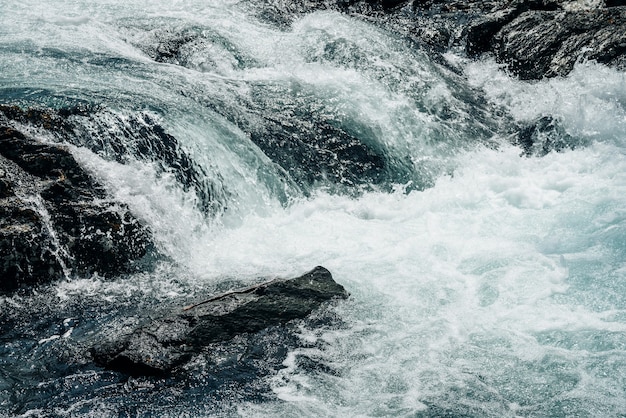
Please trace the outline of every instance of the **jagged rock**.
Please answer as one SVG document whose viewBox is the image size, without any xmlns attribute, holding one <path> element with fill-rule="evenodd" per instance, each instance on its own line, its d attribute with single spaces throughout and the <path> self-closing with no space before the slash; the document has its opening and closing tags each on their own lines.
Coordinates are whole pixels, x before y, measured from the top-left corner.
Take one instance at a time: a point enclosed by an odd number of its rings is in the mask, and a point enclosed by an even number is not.
<svg viewBox="0 0 626 418">
<path fill-rule="evenodd" d="M 524 13 L 510 23 L 504 26 L 493 38 L 493 50 L 498 60 L 507 63 L 511 71 L 523 79 L 539 79 L 544 77 L 563 76 L 570 72 L 577 61 L 581 59 L 589 59 L 619 67 L 626 66 L 626 7 L 615 7 L 608 9 L 551 12 L 541 11 L 531 11 Z"/>
<path fill-rule="evenodd" d="M 163 172 L 170 172 L 183 187 L 185 191 L 192 190 L 197 194 L 200 208 L 207 213 L 216 213 L 220 211 L 228 193 L 223 189 L 221 181 L 212 182 L 211 177 L 204 169 L 194 162 L 175 137 L 169 134 L 148 113 L 140 113 L 121 116 L 112 111 L 102 107 L 80 103 L 73 106 L 57 109 L 21 108 L 17 106 L 0 105 L 0 123 L 9 125 L 14 123 L 43 129 L 56 140 L 87 148 L 106 159 L 126 163 L 133 159 L 154 162 L 153 166 Z M 211 173 L 220 180 L 219 173 Z"/>
<path fill-rule="evenodd" d="M 272 326 L 284 324 L 295 319 L 304 318 L 326 301 L 339 298 L 347 298 L 348 294 L 343 287 L 334 281 L 329 271 L 321 266 L 299 277 L 287 280 L 275 280 L 241 290 L 229 292 L 192 305 L 168 316 L 150 322 L 138 328 L 131 333 L 103 343 L 99 342 L 91 351 L 97 363 L 107 368 L 134 375 L 155 374 L 165 374 L 185 362 L 194 354 L 213 343 L 228 341 L 241 334 L 255 333 Z"/>
<path fill-rule="evenodd" d="M 523 1 L 503 2 L 495 6 L 493 10 L 477 19 L 467 27 L 466 52 L 471 57 L 475 57 L 481 54 L 492 50 L 494 37 L 504 26 L 509 24 L 516 18 L 522 14 L 530 10 L 556 11 L 561 9 L 561 2 L 557 1 L 543 0 Z"/>
<path fill-rule="evenodd" d="M 144 256 L 150 243 L 149 233 L 130 213 L 126 206 L 108 200 L 105 190 L 83 170 L 67 149 L 61 146 L 39 142 L 12 128 L 0 126 L 0 168 L 5 175 L 1 180 L 3 192 L 0 201 L 0 291 L 10 291 L 26 285 L 48 282 L 61 277 L 67 272 L 82 274 L 96 272 L 104 277 L 130 270 L 134 261 Z"/>
<path fill-rule="evenodd" d="M 29 208 L 27 203 L 17 198 L 2 198 L 0 202 L 0 291 L 14 290 L 22 286 L 48 282 L 63 277 L 63 266 L 58 257 L 54 253 L 56 249 L 41 217 L 35 210 Z"/>
</svg>

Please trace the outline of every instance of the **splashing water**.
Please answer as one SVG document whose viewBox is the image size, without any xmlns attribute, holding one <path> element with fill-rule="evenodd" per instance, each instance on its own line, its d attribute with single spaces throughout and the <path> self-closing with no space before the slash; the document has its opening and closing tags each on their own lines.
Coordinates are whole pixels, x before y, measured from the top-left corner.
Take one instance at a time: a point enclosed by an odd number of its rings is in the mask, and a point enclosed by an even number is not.
<svg viewBox="0 0 626 418">
<path fill-rule="evenodd" d="M 492 61 L 470 62 L 448 55 L 463 68 L 463 76 L 431 61 L 426 53 L 369 24 L 335 13 L 313 13 L 283 31 L 255 18 L 250 5 L 237 2 L 64 2 L 52 8 L 39 2 L 9 2 L 0 8 L 6 22 L 0 30 L 0 96 L 4 103 L 60 109 L 82 101 L 104 107 L 110 137 L 133 138 L 130 125 L 119 122 L 148 115 L 174 137 L 212 190 L 215 210 L 203 211 L 199 189 L 182 185 L 174 169 L 159 166 L 159 159 L 130 155 L 120 159 L 72 141 L 74 156 L 152 230 L 163 257 L 153 271 L 107 281 L 99 277 L 71 278 L 29 296 L 3 296 L 0 300 L 0 410 L 15 416 L 118 416 L 127 414 L 173 416 L 618 416 L 626 413 L 626 87 L 625 73 L 590 63 L 578 65 L 570 76 L 533 83 L 513 80 Z M 250 283 L 259 277 L 292 276 L 322 264 L 352 293 L 349 301 L 328 308 L 340 324 L 317 327 L 306 321 L 297 326 L 298 347 L 253 383 L 216 382 L 200 358 L 183 377 L 168 380 L 126 379 L 90 366 L 83 346 L 103 328 L 132 328 L 143 311 L 152 312 L 219 288 L 228 280 Z M 255 129 L 273 117 L 281 124 L 301 123 L 308 114 L 364 144 L 386 163 L 369 184 L 351 184 L 348 170 L 310 178 L 254 141 Z M 527 158 L 509 141 L 519 127 L 545 115 L 556 118 L 576 147 Z M 93 131 L 94 121 L 74 116 L 75 125 Z"/>
</svg>

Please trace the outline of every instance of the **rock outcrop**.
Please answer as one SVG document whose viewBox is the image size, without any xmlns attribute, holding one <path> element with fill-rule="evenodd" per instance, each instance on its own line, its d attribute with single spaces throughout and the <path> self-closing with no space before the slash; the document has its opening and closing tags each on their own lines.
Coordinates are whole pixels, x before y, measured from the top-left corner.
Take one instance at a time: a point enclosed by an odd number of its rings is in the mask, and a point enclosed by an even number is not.
<svg viewBox="0 0 626 418">
<path fill-rule="evenodd" d="M 117 274 L 132 270 L 134 262 L 142 258 L 150 245 L 150 234 L 129 211 L 127 207 L 109 199 L 103 187 L 94 180 L 77 162 L 66 147 L 41 142 L 5 125 L 0 131 L 0 291 L 10 291 L 29 285 L 49 282 L 71 273 L 81 275 L 95 273 L 105 276 Z"/>
<path fill-rule="evenodd" d="M 193 161 L 189 154 L 182 148 L 177 138 L 167 132 L 150 114 L 143 112 L 130 112 L 120 114 L 104 107 L 79 102 L 74 105 L 58 109 L 32 107 L 24 109 L 17 106 L 0 105 L 0 123 L 9 126 L 22 126 L 42 131 L 56 142 L 67 143 L 87 148 L 105 159 L 125 163 L 135 160 L 152 162 L 154 168 L 162 172 L 171 173 L 186 191 L 195 191 L 200 209 L 207 213 L 216 213 L 221 211 L 227 193 L 219 182 L 211 181 L 212 176 L 220 178 L 219 173 L 209 173 Z"/>
<path fill-rule="evenodd" d="M 575 63 L 580 60 L 592 60 L 619 68 L 626 68 L 626 6 L 606 9 L 570 11 L 530 11 L 523 14 L 504 27 L 492 38 L 491 49 L 499 61 L 506 63 L 511 71 L 523 79 L 538 79 L 546 77 L 563 76 L 569 73 L 573 68 Z"/>
<path fill-rule="evenodd" d="M 287 4 L 282 0 L 257 0 L 265 5 L 263 18 L 284 25 L 289 24 L 297 16 L 317 10 L 336 10 L 376 22 L 434 52 L 443 52 L 455 47 L 463 48 L 469 57 L 477 57 L 485 53 L 493 54 L 499 62 L 507 64 L 511 72 L 523 79 L 536 79 L 567 75 L 578 60 L 592 60 L 622 69 L 626 68 L 626 5 L 622 0 L 588 3 L 563 0 L 429 0 L 397 1 L 371 0 L 328 0 L 317 2 L 302 0 L 291 1 Z"/>
<path fill-rule="evenodd" d="M 283 325 L 290 321 L 306 317 L 323 303 L 335 299 L 347 298 L 348 294 L 343 287 L 334 281 L 329 271 L 322 267 L 317 268 L 299 277 L 286 280 L 275 280 L 240 290 L 232 291 L 189 306 L 164 317 L 149 322 L 126 335 L 115 337 L 104 342 L 99 341 L 92 349 L 93 356 L 97 363 L 107 368 L 133 375 L 155 375 L 166 374 L 189 359 L 205 347 L 215 343 L 226 342 L 238 335 L 256 333 L 269 327 Z"/>
<path fill-rule="evenodd" d="M 499 62 L 507 64 L 510 71 L 522 79 L 536 79 L 567 75 L 578 60 L 592 60 L 622 69 L 626 68 L 626 8 L 619 2 L 583 6 L 578 2 L 558 0 L 542 0 L 522 1 L 481 2 L 467 1 L 412 2 L 422 20 L 425 11 L 439 10 L 433 22 L 447 22 L 435 24 L 435 28 L 445 28 L 446 32 L 454 34 L 448 38 L 449 43 L 463 45 L 468 56 L 477 57 L 484 53 L 492 53 Z"/>
</svg>

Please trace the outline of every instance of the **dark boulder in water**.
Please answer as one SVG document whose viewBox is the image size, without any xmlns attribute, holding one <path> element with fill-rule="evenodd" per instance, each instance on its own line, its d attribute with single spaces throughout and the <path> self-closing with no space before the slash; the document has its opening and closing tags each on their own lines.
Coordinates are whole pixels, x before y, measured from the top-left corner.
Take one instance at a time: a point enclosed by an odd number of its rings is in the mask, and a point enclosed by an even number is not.
<svg viewBox="0 0 626 418">
<path fill-rule="evenodd" d="M 577 61 L 584 59 L 592 60 L 620 68 L 626 68 L 626 6 L 607 9 L 568 11 L 530 11 L 523 14 L 502 28 L 493 38 L 493 50 L 498 60 L 507 63 L 510 70 L 523 79 L 538 79 L 546 77 L 563 76 L 569 73 Z"/>
<path fill-rule="evenodd" d="M 332 184 L 338 186 L 360 186 L 365 187 L 393 182 L 408 181 L 399 170 L 393 174 L 384 151 L 367 145 L 364 141 L 327 121 L 299 119 L 274 119 L 267 117 L 264 124 L 252 129 L 250 135 L 252 141 L 274 162 L 281 166 L 295 182 L 306 190 L 312 184 Z"/>
<path fill-rule="evenodd" d="M 558 152 L 567 149 L 573 149 L 579 146 L 583 145 L 582 140 L 574 137 L 567 133 L 565 129 L 560 124 L 559 120 L 551 116 L 542 116 L 535 121 L 522 126 L 517 136 L 515 143 L 523 149 L 525 155 L 543 156 L 552 151 Z"/>
<path fill-rule="evenodd" d="M 129 211 L 127 207 L 109 199 L 103 187 L 94 180 L 77 162 L 66 147 L 40 142 L 10 127 L 0 127 L 0 165 L 1 179 L 0 214 L 0 291 L 11 291 L 24 286 L 51 281 L 62 277 L 68 273 L 84 274 L 97 273 L 103 276 L 113 275 L 132 270 L 133 263 L 145 255 L 150 243 L 150 234 Z"/>
<path fill-rule="evenodd" d="M 304 318 L 318 308 L 325 302 L 335 299 L 344 299 L 348 297 L 346 290 L 334 281 L 330 272 L 321 266 L 299 277 L 286 280 L 274 280 L 240 290 L 232 291 L 195 304 L 139 327 L 129 334 L 98 344 L 91 351 L 97 363 L 107 368 L 133 375 L 156 375 L 168 373 L 211 344 L 225 342 L 243 334 L 256 333 L 273 326 L 279 326 L 296 319 Z"/>
</svg>

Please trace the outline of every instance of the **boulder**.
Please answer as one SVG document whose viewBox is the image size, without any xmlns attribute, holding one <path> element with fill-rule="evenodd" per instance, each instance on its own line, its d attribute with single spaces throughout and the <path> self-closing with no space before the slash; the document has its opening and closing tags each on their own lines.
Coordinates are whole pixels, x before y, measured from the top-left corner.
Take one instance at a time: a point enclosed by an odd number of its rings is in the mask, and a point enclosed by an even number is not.
<svg viewBox="0 0 626 418">
<path fill-rule="evenodd" d="M 128 334 L 111 338 L 94 346 L 91 351 L 96 362 L 103 367 L 133 375 L 158 375 L 167 374 L 209 345 L 228 341 L 239 335 L 259 332 L 273 326 L 281 326 L 293 320 L 304 318 L 325 302 L 335 299 L 344 299 L 348 297 L 346 290 L 334 281 L 330 272 L 322 267 L 317 267 L 311 271 L 299 277 L 287 280 L 279 279 L 222 294 L 194 304 L 158 319 L 150 321 Z"/>
<path fill-rule="evenodd" d="M 97 273 L 103 277 L 130 271 L 134 262 L 143 257 L 151 244 L 149 233 L 129 211 L 127 207 L 109 199 L 103 187 L 94 180 L 77 162 L 66 147 L 40 142 L 10 127 L 0 127 L 0 215 L 0 291 L 11 291 L 25 286 L 52 281 L 71 273 L 79 275 Z"/>
<path fill-rule="evenodd" d="M 565 11 L 531 11 L 524 13 L 502 28 L 493 38 L 492 50 L 499 61 L 506 63 L 511 71 L 522 79 L 540 79 L 545 77 L 564 76 L 572 70 L 576 62 L 582 59 L 587 59 L 622 68 L 626 68 L 626 7 L 614 7 L 607 9 Z"/>
</svg>

